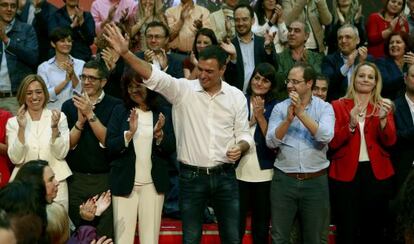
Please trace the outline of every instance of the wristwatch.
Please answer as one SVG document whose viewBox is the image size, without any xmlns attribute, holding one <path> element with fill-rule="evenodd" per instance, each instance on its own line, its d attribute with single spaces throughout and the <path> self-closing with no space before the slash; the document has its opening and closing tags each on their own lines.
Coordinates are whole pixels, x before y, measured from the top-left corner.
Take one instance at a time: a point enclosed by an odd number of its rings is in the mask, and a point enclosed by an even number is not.
<svg viewBox="0 0 414 244">
<path fill-rule="evenodd" d="M 93 116 L 87 120 L 90 122 L 96 122 L 97 121 L 97 117 L 96 114 L 93 114 Z"/>
</svg>

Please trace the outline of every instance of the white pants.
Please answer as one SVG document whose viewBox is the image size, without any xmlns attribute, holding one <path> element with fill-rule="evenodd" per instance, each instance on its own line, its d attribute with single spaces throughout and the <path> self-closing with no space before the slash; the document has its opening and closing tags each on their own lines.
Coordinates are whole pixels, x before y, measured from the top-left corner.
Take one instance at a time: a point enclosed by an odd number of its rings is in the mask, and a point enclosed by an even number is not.
<svg viewBox="0 0 414 244">
<path fill-rule="evenodd" d="M 164 194 L 159 194 L 156 190 L 153 183 L 144 185 L 136 186 L 128 197 L 113 196 L 112 198 L 114 219 L 115 243 L 120 244 L 133 244 L 134 241 L 137 219 L 139 224 L 139 239 L 141 244 L 158 244 L 162 210 L 164 198 Z"/>
</svg>

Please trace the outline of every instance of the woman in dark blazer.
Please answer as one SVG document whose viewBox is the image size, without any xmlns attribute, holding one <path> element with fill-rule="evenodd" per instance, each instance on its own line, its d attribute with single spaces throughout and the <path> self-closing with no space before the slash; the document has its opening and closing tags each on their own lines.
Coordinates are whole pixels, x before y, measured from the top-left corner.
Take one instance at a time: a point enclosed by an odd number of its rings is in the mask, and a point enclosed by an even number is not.
<svg viewBox="0 0 414 244">
<path fill-rule="evenodd" d="M 273 163 L 277 154 L 266 146 L 265 136 L 267 131 L 268 121 L 274 106 L 277 102 L 275 95 L 277 89 L 276 72 L 273 66 L 268 63 L 261 63 L 254 70 L 248 87 L 246 96 L 249 114 L 249 118 L 250 132 L 254 138 L 256 146 L 244 154 L 239 163 L 236 169 L 236 175 L 239 183 L 240 205 L 240 214 L 241 218 L 240 225 L 241 240 L 245 232 L 245 224 L 248 211 L 250 207 L 252 211 L 252 233 L 253 243 L 268 243 L 269 237 L 270 207 L 270 185 L 273 174 Z"/>
<path fill-rule="evenodd" d="M 390 177 L 395 173 L 387 150 L 396 142 L 396 130 L 393 117 L 393 106 L 391 101 L 381 97 L 382 80 L 378 69 L 374 64 L 366 62 L 357 65 L 352 76 L 352 81 L 345 97 L 332 102 L 335 115 L 335 135 L 330 143 L 331 161 L 329 172 L 331 191 L 331 203 L 337 226 L 337 243 L 384 243 L 384 230 L 391 191 Z"/>
<path fill-rule="evenodd" d="M 143 86 L 141 78 L 129 66 L 124 74 L 121 85 L 125 104 L 116 106 L 107 127 L 106 146 L 113 157 L 109 179 L 111 192 L 113 196 L 113 203 L 115 238 L 115 243 L 133 243 L 138 217 L 140 243 L 158 243 L 158 239 L 164 195 L 168 188 L 168 173 L 167 164 L 169 155 L 175 151 L 175 138 L 173 132 L 170 112 L 157 106 L 157 94 Z"/>
</svg>

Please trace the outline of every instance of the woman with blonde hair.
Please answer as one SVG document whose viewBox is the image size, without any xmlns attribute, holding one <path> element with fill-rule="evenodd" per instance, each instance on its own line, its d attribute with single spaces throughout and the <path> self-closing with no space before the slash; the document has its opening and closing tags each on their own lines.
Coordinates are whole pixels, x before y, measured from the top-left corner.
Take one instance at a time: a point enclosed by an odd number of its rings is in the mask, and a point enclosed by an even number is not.
<svg viewBox="0 0 414 244">
<path fill-rule="evenodd" d="M 68 210 L 68 189 L 66 180 L 72 173 L 67 164 L 65 158 L 69 150 L 69 132 L 66 117 L 63 113 L 57 110 L 50 110 L 45 107 L 49 99 L 49 95 L 46 84 L 40 76 L 32 74 L 25 77 L 22 81 L 17 93 L 17 97 L 20 107 L 16 116 L 8 120 L 6 130 L 8 145 L 8 155 L 15 167 L 12 173 L 11 180 L 15 177 L 20 168 L 28 161 L 41 159 L 49 162 L 49 166 L 52 168 L 55 179 L 59 182 L 57 195 L 55 201 L 60 203 Z"/>
<path fill-rule="evenodd" d="M 384 236 L 388 206 L 391 190 L 391 184 L 390 180 L 394 171 L 388 150 L 396 141 L 396 130 L 393 115 L 393 105 L 391 101 L 381 97 L 382 81 L 380 72 L 374 63 L 365 62 L 357 65 L 352 76 L 352 80 L 345 97 L 332 102 L 335 115 L 335 135 L 330 143 L 331 163 L 329 170 L 332 211 L 336 219 L 337 231 L 337 243 L 384 243 Z"/>
<path fill-rule="evenodd" d="M 139 0 L 139 2 L 136 14 L 136 20 L 135 24 L 131 26 L 130 33 L 132 39 L 138 40 L 138 49 L 143 51 L 147 49 L 146 44 L 145 30 L 148 23 L 155 21 L 161 22 L 167 26 L 167 20 L 164 14 L 162 0 Z"/>
</svg>

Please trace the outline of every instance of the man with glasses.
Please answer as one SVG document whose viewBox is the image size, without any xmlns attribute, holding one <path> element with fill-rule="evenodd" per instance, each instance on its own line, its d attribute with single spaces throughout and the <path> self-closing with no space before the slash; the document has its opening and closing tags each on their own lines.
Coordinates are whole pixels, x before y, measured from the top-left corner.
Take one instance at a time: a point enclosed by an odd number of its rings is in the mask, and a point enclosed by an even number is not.
<svg viewBox="0 0 414 244">
<path fill-rule="evenodd" d="M 106 127 L 114 107 L 120 103 L 121 101 L 104 93 L 103 88 L 107 82 L 108 70 L 103 62 L 92 60 L 85 64 L 80 76 L 83 92 L 82 94 L 74 93 L 73 98 L 65 102 L 62 106 L 62 111 L 66 114 L 70 131 L 70 150 L 66 159 L 73 173 L 72 177 L 68 180 L 69 196 L 69 215 L 71 219 L 76 226 L 80 226 L 79 207 L 85 200 L 109 189 L 108 179 L 110 167 L 110 162 L 105 147 Z M 97 225 L 97 231 L 100 236 L 105 235 L 109 237 L 113 237 L 113 225 L 112 208 L 108 208 L 102 215 Z"/>
<path fill-rule="evenodd" d="M 168 48 L 168 44 L 170 35 L 169 30 L 164 24 L 160 22 L 155 21 L 149 23 L 146 28 L 145 31 L 147 50 L 139 52 L 136 55 L 140 58 L 145 59 L 147 62 L 158 65 L 160 69 L 164 71 L 172 76 L 176 78 L 183 78 L 184 76 L 182 62 L 177 54 L 171 53 L 167 53 Z"/>
<path fill-rule="evenodd" d="M 35 31 L 32 26 L 21 22 L 15 18 L 18 5 L 18 0 L 0 0 L 0 108 L 4 108 L 15 114 L 19 106 L 15 97 L 21 81 L 26 75 L 33 73 L 37 65 L 38 53 L 38 44 Z"/>
<path fill-rule="evenodd" d="M 266 139 L 267 144 L 269 148 L 280 149 L 274 164 L 275 169 L 271 187 L 272 239 L 274 243 L 289 243 L 290 234 L 295 217 L 298 213 L 302 232 L 303 242 L 311 244 L 321 244 L 326 237 L 328 225 L 327 221 L 329 212 L 329 197 L 327 171 L 329 164 L 326 154 L 329 143 L 333 137 L 335 120 L 332 105 L 312 95 L 312 89 L 317 75 L 310 65 L 301 62 L 294 65 L 285 81 L 289 95 L 289 98 L 276 105 L 273 110 L 270 119 Z"/>
</svg>

